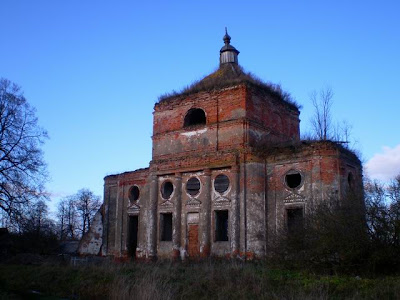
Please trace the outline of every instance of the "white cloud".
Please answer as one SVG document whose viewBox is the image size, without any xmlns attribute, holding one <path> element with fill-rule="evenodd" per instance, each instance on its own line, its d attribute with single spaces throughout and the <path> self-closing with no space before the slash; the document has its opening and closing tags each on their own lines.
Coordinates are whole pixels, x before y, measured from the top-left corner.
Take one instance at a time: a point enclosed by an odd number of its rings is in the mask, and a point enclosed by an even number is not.
<svg viewBox="0 0 400 300">
<path fill-rule="evenodd" d="M 367 173 L 372 179 L 376 179 L 384 181 L 387 181 L 393 178 L 400 173 L 400 144 L 393 148 L 391 148 L 386 146 L 382 148 L 383 153 L 378 153 L 373 156 L 366 164 L 366 169 Z"/>
</svg>

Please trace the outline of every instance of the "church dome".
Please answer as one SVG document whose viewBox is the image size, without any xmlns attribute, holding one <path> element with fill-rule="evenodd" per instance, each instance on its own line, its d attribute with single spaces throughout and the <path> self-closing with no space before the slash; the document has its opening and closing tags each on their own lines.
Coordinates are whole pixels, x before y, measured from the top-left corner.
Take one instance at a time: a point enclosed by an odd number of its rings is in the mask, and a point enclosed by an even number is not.
<svg viewBox="0 0 400 300">
<path fill-rule="evenodd" d="M 220 65 L 227 63 L 231 63 L 238 64 L 238 54 L 240 53 L 236 48 L 231 45 L 230 44 L 231 37 L 229 36 L 227 32 L 227 28 L 225 28 L 225 34 L 223 38 L 225 45 L 221 48 L 220 53 Z"/>
</svg>

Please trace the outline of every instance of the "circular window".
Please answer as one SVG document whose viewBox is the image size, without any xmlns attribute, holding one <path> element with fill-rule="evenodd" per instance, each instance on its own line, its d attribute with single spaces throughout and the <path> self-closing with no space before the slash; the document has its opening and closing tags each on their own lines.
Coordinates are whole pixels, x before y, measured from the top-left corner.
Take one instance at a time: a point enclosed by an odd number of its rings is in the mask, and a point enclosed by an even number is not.
<svg viewBox="0 0 400 300">
<path fill-rule="evenodd" d="M 140 193 L 139 188 L 136 186 L 134 186 L 130 188 L 129 193 L 129 198 L 131 202 L 137 201 L 139 199 Z"/>
<path fill-rule="evenodd" d="M 302 176 L 299 172 L 295 171 L 291 171 L 290 173 L 286 174 L 285 178 L 285 182 L 288 187 L 294 189 L 294 188 L 298 188 L 302 183 Z"/>
<path fill-rule="evenodd" d="M 161 192 L 162 196 L 164 199 L 168 199 L 170 198 L 172 193 L 174 189 L 172 182 L 168 181 L 166 181 L 162 184 L 161 188 Z"/>
<path fill-rule="evenodd" d="M 194 196 L 198 194 L 200 190 L 200 182 L 197 178 L 193 177 L 189 179 L 186 184 L 186 190 L 189 195 Z"/>
<path fill-rule="evenodd" d="M 228 176 L 227 176 L 223 174 L 220 174 L 215 178 L 214 183 L 214 188 L 217 192 L 221 194 L 227 191 L 229 187 L 230 182 Z"/>
</svg>

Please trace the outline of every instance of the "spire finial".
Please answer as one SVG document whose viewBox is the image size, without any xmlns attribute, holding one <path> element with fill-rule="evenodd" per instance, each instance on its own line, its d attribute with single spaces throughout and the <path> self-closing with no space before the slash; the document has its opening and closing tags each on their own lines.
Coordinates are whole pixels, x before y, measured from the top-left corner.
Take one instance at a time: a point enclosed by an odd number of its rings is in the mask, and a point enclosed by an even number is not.
<svg viewBox="0 0 400 300">
<path fill-rule="evenodd" d="M 227 31 L 227 27 L 225 27 L 225 34 L 223 38 L 223 40 L 226 45 L 230 43 L 231 38 L 228 33 Z"/>
<path fill-rule="evenodd" d="M 234 48 L 230 43 L 231 38 L 228 33 L 227 31 L 227 27 L 225 27 L 225 34 L 223 38 L 225 45 L 221 48 L 220 53 L 220 65 L 227 63 L 231 63 L 238 64 L 238 59 L 237 57 L 239 53 L 239 51 Z"/>
</svg>

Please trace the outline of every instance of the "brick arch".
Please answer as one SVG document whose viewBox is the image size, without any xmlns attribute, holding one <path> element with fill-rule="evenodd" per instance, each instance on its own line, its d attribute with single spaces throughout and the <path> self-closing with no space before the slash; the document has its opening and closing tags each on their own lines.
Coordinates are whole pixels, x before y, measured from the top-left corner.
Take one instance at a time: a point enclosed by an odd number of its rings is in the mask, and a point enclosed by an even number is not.
<svg viewBox="0 0 400 300">
<path fill-rule="evenodd" d="M 205 125 L 206 123 L 206 114 L 204 110 L 200 108 L 193 108 L 189 109 L 184 118 L 184 122 L 183 127 L 187 127 L 199 125 Z"/>
</svg>

